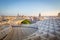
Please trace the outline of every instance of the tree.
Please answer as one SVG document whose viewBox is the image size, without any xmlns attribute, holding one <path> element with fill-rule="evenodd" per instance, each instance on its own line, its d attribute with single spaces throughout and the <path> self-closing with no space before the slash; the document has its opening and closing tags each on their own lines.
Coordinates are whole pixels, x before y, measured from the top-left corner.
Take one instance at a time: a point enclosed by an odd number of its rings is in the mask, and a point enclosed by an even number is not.
<svg viewBox="0 0 60 40">
<path fill-rule="evenodd" d="M 21 24 L 31 24 L 31 22 L 27 19 L 26 19 L 22 21 Z"/>
</svg>

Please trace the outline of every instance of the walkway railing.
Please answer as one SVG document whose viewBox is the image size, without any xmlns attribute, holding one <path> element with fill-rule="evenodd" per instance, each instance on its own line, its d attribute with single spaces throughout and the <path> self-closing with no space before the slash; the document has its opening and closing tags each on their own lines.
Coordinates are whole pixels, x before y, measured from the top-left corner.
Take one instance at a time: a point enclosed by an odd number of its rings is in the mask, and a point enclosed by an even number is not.
<svg viewBox="0 0 60 40">
<path fill-rule="evenodd" d="M 0 40 L 5 40 L 9 33 L 9 36 L 11 31 L 12 31 L 12 27 L 8 27 L 8 26 L 2 30 L 0 30 Z"/>
</svg>

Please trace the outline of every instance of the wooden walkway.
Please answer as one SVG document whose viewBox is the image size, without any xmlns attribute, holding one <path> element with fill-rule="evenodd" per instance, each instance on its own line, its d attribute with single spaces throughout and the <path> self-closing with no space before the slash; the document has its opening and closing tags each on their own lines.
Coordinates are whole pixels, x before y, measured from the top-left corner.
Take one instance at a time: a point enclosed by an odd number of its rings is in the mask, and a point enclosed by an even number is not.
<svg viewBox="0 0 60 40">
<path fill-rule="evenodd" d="M 13 34 L 10 39 L 11 40 L 22 40 L 26 38 L 28 36 L 34 33 L 37 29 L 29 28 L 25 28 L 17 27 L 13 27 Z"/>
<path fill-rule="evenodd" d="M 23 27 L 9 27 L 7 28 L 3 29 L 5 30 L 0 31 L 0 40 L 24 40 L 25 39 L 32 34 L 38 30 L 33 28 L 29 28 L 25 27 L 27 28 Z"/>
<path fill-rule="evenodd" d="M 14 27 L 13 30 L 13 34 L 11 38 L 11 40 L 22 40 L 24 36 L 22 30 L 20 28 L 16 27 Z"/>
</svg>

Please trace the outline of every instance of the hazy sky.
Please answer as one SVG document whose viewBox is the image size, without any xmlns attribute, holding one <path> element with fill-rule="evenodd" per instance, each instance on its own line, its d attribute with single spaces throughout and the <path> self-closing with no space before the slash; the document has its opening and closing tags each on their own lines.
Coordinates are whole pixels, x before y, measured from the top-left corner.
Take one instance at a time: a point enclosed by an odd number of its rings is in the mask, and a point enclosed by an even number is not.
<svg viewBox="0 0 60 40">
<path fill-rule="evenodd" d="M 54 15 L 52 16 L 57 15 L 58 12 L 60 12 L 60 0 L 0 0 L 0 15 L 17 15 L 19 13 L 21 15 L 27 15 L 38 16 L 39 12 L 40 13 L 44 16 Z"/>
</svg>

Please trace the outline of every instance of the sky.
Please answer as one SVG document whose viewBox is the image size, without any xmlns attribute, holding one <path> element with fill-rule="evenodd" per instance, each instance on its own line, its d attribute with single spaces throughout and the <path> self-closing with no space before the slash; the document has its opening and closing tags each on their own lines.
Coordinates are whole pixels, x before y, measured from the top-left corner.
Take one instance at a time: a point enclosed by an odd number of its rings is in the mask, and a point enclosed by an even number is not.
<svg viewBox="0 0 60 40">
<path fill-rule="evenodd" d="M 57 16 L 57 15 L 60 11 L 60 0 L 0 0 L 0 15 L 15 16 L 18 14 L 20 15 L 31 16 L 38 16 L 39 14 L 39 13 L 43 16 Z"/>
</svg>

